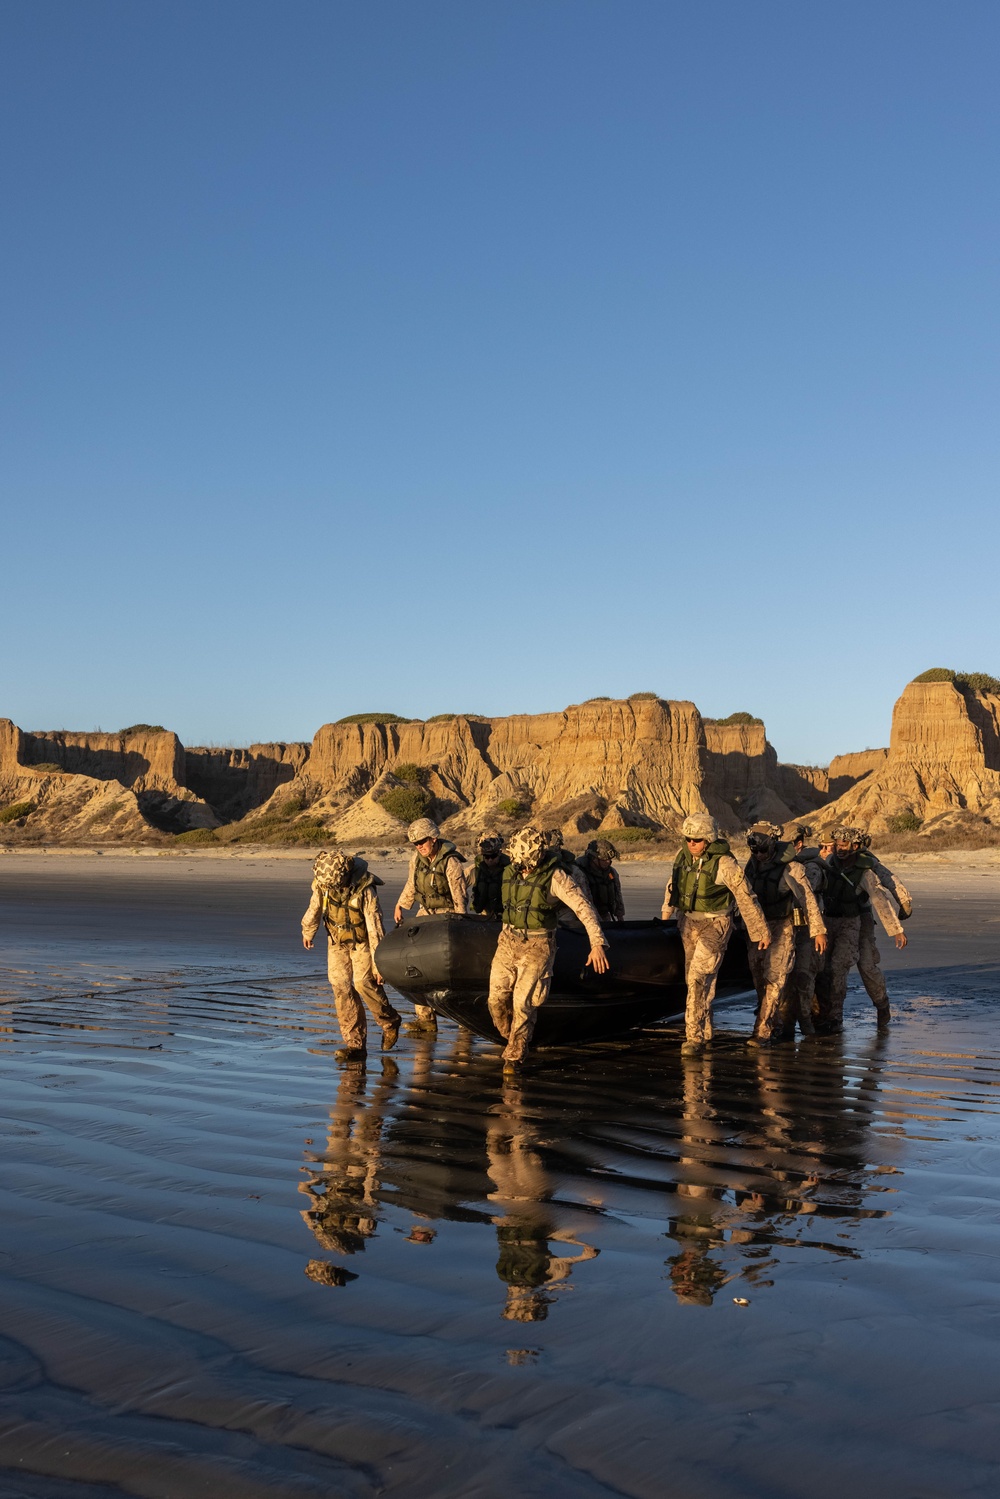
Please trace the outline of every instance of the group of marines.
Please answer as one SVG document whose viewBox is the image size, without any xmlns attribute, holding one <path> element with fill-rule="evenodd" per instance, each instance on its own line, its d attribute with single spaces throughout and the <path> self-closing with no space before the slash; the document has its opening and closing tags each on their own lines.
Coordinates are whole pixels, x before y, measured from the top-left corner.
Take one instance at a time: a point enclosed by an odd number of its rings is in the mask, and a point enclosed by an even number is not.
<svg viewBox="0 0 1000 1499">
<path fill-rule="evenodd" d="M 900 880 L 872 854 L 870 837 L 858 828 L 840 826 L 807 847 L 812 829 L 798 826 L 786 840 L 776 824 L 758 821 L 747 832 L 749 858 L 742 869 L 710 816 L 698 813 L 685 819 L 660 918 L 676 918 L 684 949 L 687 992 L 684 1053 L 695 1053 L 712 1039 L 712 1007 L 720 969 L 738 917 L 742 920 L 758 1003 L 750 1046 L 792 1039 L 798 1027 L 805 1036 L 840 1031 L 849 974 L 856 965 L 882 1028 L 890 1022 L 890 1007 L 876 943 L 875 914 L 899 949 L 908 941 L 901 924 L 912 912 L 912 898 Z M 559 921 L 574 916 L 591 941 L 587 965 L 600 974 L 608 971 L 606 927 L 625 919 L 621 883 L 613 862 L 619 854 L 608 838 L 595 838 L 579 858 L 563 847 L 561 834 L 528 825 L 505 842 L 496 831 L 482 833 L 470 881 L 464 858 L 429 818 L 420 818 L 407 829 L 412 850 L 407 879 L 393 913 L 397 926 L 416 904 L 418 916 L 486 916 L 501 922 L 489 980 L 490 1016 L 505 1042 L 503 1067 L 514 1070 L 525 1058 L 539 1008 L 550 993 Z M 302 920 L 303 944 L 310 949 L 321 924 L 329 935 L 328 971 L 344 1046 L 340 1058 L 363 1057 L 366 1047 L 366 1006 L 382 1030 L 382 1050 L 394 1047 L 402 1020 L 386 997 L 374 954 L 384 931 L 376 878 L 361 858 L 323 851 L 315 860 L 310 904 Z M 436 1027 L 434 1009 L 415 1004 L 416 1026 Z"/>
</svg>

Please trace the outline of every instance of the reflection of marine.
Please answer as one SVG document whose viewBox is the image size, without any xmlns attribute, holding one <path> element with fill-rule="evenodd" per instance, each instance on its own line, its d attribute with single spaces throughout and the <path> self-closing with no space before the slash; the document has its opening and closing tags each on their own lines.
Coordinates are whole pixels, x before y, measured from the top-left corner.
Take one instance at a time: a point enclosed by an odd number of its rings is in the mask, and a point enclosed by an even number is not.
<svg viewBox="0 0 1000 1499">
<path fill-rule="evenodd" d="M 553 1209 L 546 1204 L 553 1188 L 538 1150 L 537 1134 L 526 1114 L 522 1089 L 517 1082 L 505 1080 L 501 1103 L 489 1120 L 486 1138 L 488 1172 L 495 1188 L 487 1196 L 502 1209 L 502 1215 L 494 1218 L 499 1249 L 497 1274 L 507 1287 L 506 1303 L 501 1315 L 505 1320 L 523 1322 L 544 1321 L 553 1298 L 547 1290 L 569 1279 L 574 1264 L 597 1257 L 597 1248 L 580 1242 L 571 1230 L 553 1226 Z M 571 1256 L 553 1256 L 548 1245 L 553 1242 L 574 1244 L 580 1252 Z"/>
<path fill-rule="evenodd" d="M 770 944 L 770 934 L 765 919 L 743 873 L 730 852 L 728 841 L 719 838 L 713 818 L 699 814 L 686 817 L 681 830 L 686 845 L 677 853 L 660 915 L 666 921 L 676 913 L 684 949 L 687 990 L 685 1051 L 694 1051 L 713 1038 L 711 1006 L 715 996 L 718 975 L 733 928 L 734 900 L 752 940 L 763 950 Z"/>
<path fill-rule="evenodd" d="M 394 1061 L 387 1057 L 382 1060 L 382 1074 L 366 1102 L 367 1076 L 363 1063 L 347 1067 L 341 1073 L 336 1100 L 331 1109 L 326 1148 L 322 1155 L 308 1156 L 315 1169 L 298 1187 L 313 1200 L 310 1207 L 301 1211 L 304 1221 L 323 1248 L 343 1256 L 363 1252 L 366 1240 L 376 1234 L 379 1220 L 379 1189 L 385 1112 L 400 1073 Z M 311 1262 L 310 1277 L 328 1284 L 344 1284 L 338 1266 L 330 1266 L 328 1275 L 317 1262 Z"/>
<path fill-rule="evenodd" d="M 361 859 L 324 851 L 316 857 L 310 904 L 301 922 L 304 947 L 311 948 L 321 922 L 328 932 L 328 977 L 333 990 L 339 1027 L 348 1052 L 363 1055 L 367 1046 L 366 1005 L 383 1031 L 382 1050 L 390 1050 L 398 1037 L 400 1017 L 389 1003 L 374 965 L 374 952 L 385 931 L 376 887 L 382 883 Z"/>
<path fill-rule="evenodd" d="M 556 945 L 556 931 L 560 902 L 582 921 L 592 944 L 586 964 L 599 974 L 608 971 L 605 940 L 594 908 L 577 883 L 562 869 L 559 854 L 550 847 L 545 834 L 530 824 L 516 833 L 510 844 L 510 862 L 503 875 L 503 923 L 490 971 L 489 1008 L 494 1025 L 507 1042 L 503 1055 L 506 1068 L 520 1064 L 529 1046 L 539 1008 L 548 996 L 552 979 Z"/>
<path fill-rule="evenodd" d="M 814 1019 L 817 1031 L 828 1033 L 841 1030 L 843 1022 L 843 1009 L 850 969 L 858 963 L 860 952 L 860 920 L 863 909 L 873 907 L 888 934 L 894 937 L 897 948 L 905 947 L 907 939 L 898 920 L 891 900 L 876 876 L 872 857 L 861 850 L 862 835 L 856 828 L 843 827 L 834 831 L 834 851 L 826 862 L 828 877 L 824 901 L 829 940 L 826 962 L 817 980 Z M 881 1026 L 889 1020 L 888 998 L 874 999 Z"/>
<path fill-rule="evenodd" d="M 710 1255 L 710 1250 L 726 1243 L 718 1207 L 727 1189 L 697 1179 L 705 1173 L 702 1157 L 711 1129 L 709 1121 L 714 1115 L 711 1092 L 713 1058 L 709 1052 L 700 1056 L 686 1055 L 682 1058 L 683 1080 L 683 1107 L 675 1192 L 678 1198 L 691 1201 L 690 1211 L 670 1219 L 668 1234 L 682 1246 L 678 1254 L 668 1259 L 669 1275 L 677 1300 L 686 1305 L 711 1306 L 715 1294 L 730 1277 Z"/>
<path fill-rule="evenodd" d="M 394 917 L 397 926 L 401 924 L 405 912 L 411 909 L 415 901 L 419 901 L 417 916 L 466 914 L 468 899 L 466 880 L 463 868 L 464 859 L 453 843 L 441 838 L 437 825 L 428 818 L 420 818 L 409 825 L 407 836 L 413 848 L 406 883 L 395 908 Z M 436 1015 L 432 1007 L 414 1003 L 417 1021 L 427 1028 L 436 1029 Z"/>
<path fill-rule="evenodd" d="M 744 870 L 766 920 L 771 939 L 768 947 L 762 951 L 752 939 L 748 941 L 748 956 L 759 1003 L 752 1041 L 766 1042 L 794 1034 L 795 1016 L 787 991 L 795 957 L 796 916 L 805 921 L 817 955 L 826 951 L 826 930 L 817 900 L 802 864 L 796 859 L 793 844 L 780 841 L 780 828 L 769 822 L 755 822 L 746 835 L 751 855 Z"/>
<path fill-rule="evenodd" d="M 620 878 L 612 863 L 619 857 L 618 850 L 608 838 L 599 838 L 591 841 L 577 861 L 578 866 L 583 873 L 591 900 L 602 923 L 624 921 L 625 913 Z"/>
</svg>

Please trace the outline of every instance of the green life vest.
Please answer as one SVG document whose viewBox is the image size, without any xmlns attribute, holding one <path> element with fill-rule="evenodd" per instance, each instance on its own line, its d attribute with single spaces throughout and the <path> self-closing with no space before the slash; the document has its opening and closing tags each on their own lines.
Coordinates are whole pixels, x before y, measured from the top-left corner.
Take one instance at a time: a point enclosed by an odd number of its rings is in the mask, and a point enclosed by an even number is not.
<svg viewBox="0 0 1000 1499">
<path fill-rule="evenodd" d="M 719 914 L 728 910 L 734 898 L 728 888 L 716 881 L 720 859 L 731 851 L 727 840 L 720 839 L 712 842 L 698 859 L 694 858 L 686 846 L 680 849 L 674 862 L 670 890 L 670 905 L 682 913 L 696 913 Z"/>
<path fill-rule="evenodd" d="M 795 903 L 792 892 L 779 890 L 781 880 L 787 866 L 796 857 L 793 845 L 789 843 L 781 843 L 770 861 L 762 866 L 751 856 L 745 867 L 746 877 L 761 907 L 766 920 L 775 921 L 783 919 L 792 913 Z"/>
<path fill-rule="evenodd" d="M 618 906 L 617 878 L 614 869 L 602 870 L 587 857 L 581 857 L 577 862 L 577 866 L 584 874 L 593 904 L 602 922 L 611 921 L 616 917 Z"/>
<path fill-rule="evenodd" d="M 859 888 L 865 873 L 873 867 L 873 862 L 867 854 L 859 853 L 852 867 L 845 869 L 834 853 L 826 863 L 828 881 L 824 899 L 824 914 L 833 917 L 851 917 L 860 915 L 870 904 L 868 893 Z"/>
<path fill-rule="evenodd" d="M 475 912 L 498 918 L 502 916 L 503 908 L 502 884 L 504 871 L 511 861 L 506 854 L 501 853 L 493 864 L 489 864 L 481 857 L 476 860 L 472 897 L 472 907 Z"/>
<path fill-rule="evenodd" d="M 503 920 L 506 925 L 521 932 L 551 932 L 556 929 L 559 904 L 550 894 L 551 880 L 562 864 L 557 852 L 548 855 L 540 865 L 526 876 L 522 876 L 518 867 L 510 862 L 504 870 L 502 881 Z"/>
<path fill-rule="evenodd" d="M 368 943 L 368 932 L 363 910 L 363 898 L 366 890 L 382 882 L 365 869 L 353 873 L 346 889 L 334 891 L 325 888 L 321 894 L 321 907 L 322 917 L 331 941 L 338 945 Z"/>
<path fill-rule="evenodd" d="M 432 914 L 450 912 L 455 909 L 447 874 L 447 862 L 452 857 L 462 860 L 453 843 L 442 840 L 439 848 L 433 858 L 429 860 L 422 854 L 417 854 L 415 877 L 415 888 L 420 904 L 424 910 Z"/>
</svg>

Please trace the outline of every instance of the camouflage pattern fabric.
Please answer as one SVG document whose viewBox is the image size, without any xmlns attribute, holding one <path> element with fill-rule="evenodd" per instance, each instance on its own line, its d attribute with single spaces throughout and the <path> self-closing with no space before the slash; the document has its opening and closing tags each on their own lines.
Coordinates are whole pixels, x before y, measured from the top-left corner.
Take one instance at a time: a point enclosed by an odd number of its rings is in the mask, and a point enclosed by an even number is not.
<svg viewBox="0 0 1000 1499">
<path fill-rule="evenodd" d="M 504 926 L 501 930 L 490 972 L 489 991 L 489 1009 L 494 1024 L 507 1043 L 503 1055 L 504 1061 L 521 1061 L 526 1053 L 534 1030 L 538 1009 L 548 996 L 553 972 L 556 942 L 555 933 L 524 935 Z"/>
<path fill-rule="evenodd" d="M 334 997 L 338 1023 L 345 1046 L 354 1049 L 366 1050 L 367 1044 L 367 1025 L 365 1007 L 369 1009 L 378 1025 L 384 1030 L 399 1023 L 400 1017 L 388 1001 L 384 991 L 375 981 L 371 951 L 364 945 L 339 945 L 331 943 L 328 948 L 327 970 Z"/>
<path fill-rule="evenodd" d="M 885 979 L 880 968 L 880 955 L 877 944 L 875 919 L 872 910 L 868 908 L 862 912 L 860 917 L 858 970 L 867 993 L 877 1010 L 889 1009 L 889 1000 Z"/>
<path fill-rule="evenodd" d="M 336 891 L 342 890 L 348 883 L 354 860 L 341 852 L 332 852 L 324 850 L 317 855 L 313 867 L 313 880 L 322 889 Z"/>
<path fill-rule="evenodd" d="M 767 949 L 760 951 L 756 943 L 748 938 L 748 952 L 749 962 L 759 1002 L 759 1009 L 753 1032 L 754 1036 L 763 1041 L 771 1040 L 783 1032 L 786 1025 L 785 1004 L 787 987 L 795 956 L 795 930 L 792 915 L 768 922 L 771 943 Z"/>
<path fill-rule="evenodd" d="M 806 927 L 796 927 L 795 932 L 795 950 L 792 970 L 786 988 L 786 999 L 784 1009 L 786 1033 L 793 1033 L 797 1022 L 804 1035 L 814 1034 L 812 1011 L 817 977 L 823 963 L 823 956 L 816 951 L 814 940 Z"/>
<path fill-rule="evenodd" d="M 825 961 L 817 977 L 813 1007 L 813 1023 L 818 1030 L 840 1030 L 843 1023 L 843 1009 L 850 971 L 859 960 L 860 916 L 826 917 L 828 946 Z"/>
<path fill-rule="evenodd" d="M 715 995 L 718 975 L 733 928 L 732 916 L 724 913 L 719 915 L 699 914 L 681 914 L 678 918 L 678 926 L 684 948 L 687 995 L 685 1023 L 687 1042 L 710 1042 L 713 1033 L 711 1007 Z"/>
</svg>

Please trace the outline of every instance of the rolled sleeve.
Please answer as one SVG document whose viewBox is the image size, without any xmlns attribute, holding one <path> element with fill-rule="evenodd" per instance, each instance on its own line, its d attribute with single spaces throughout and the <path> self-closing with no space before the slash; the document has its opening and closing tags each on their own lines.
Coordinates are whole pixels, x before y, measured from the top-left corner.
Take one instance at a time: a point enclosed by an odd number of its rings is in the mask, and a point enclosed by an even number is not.
<svg viewBox="0 0 1000 1499">
<path fill-rule="evenodd" d="M 888 893 L 879 882 L 873 870 L 866 870 L 859 885 L 869 896 L 872 906 L 887 934 L 893 937 L 901 934 L 903 929 Z"/>
<path fill-rule="evenodd" d="M 406 882 L 397 902 L 398 906 L 404 911 L 409 911 L 415 903 L 416 898 L 415 885 L 417 855 L 415 852 L 411 855 Z"/>
<path fill-rule="evenodd" d="M 791 861 L 784 871 L 783 880 L 798 905 L 805 911 L 808 923 L 809 935 L 814 938 L 826 934 L 826 927 L 815 894 L 812 889 L 805 868 L 796 861 Z"/>
<path fill-rule="evenodd" d="M 385 934 L 384 925 L 380 901 L 375 887 L 369 886 L 364 893 L 362 908 L 367 930 L 369 944 L 373 954 Z"/>
<path fill-rule="evenodd" d="M 449 888 L 455 912 L 465 914 L 467 910 L 468 902 L 467 883 L 463 864 L 457 855 L 452 855 L 447 860 L 446 869 Z"/>
<path fill-rule="evenodd" d="M 302 933 L 304 940 L 313 940 L 322 922 L 322 899 L 320 891 L 313 884 L 310 902 L 301 922 Z"/>
</svg>

